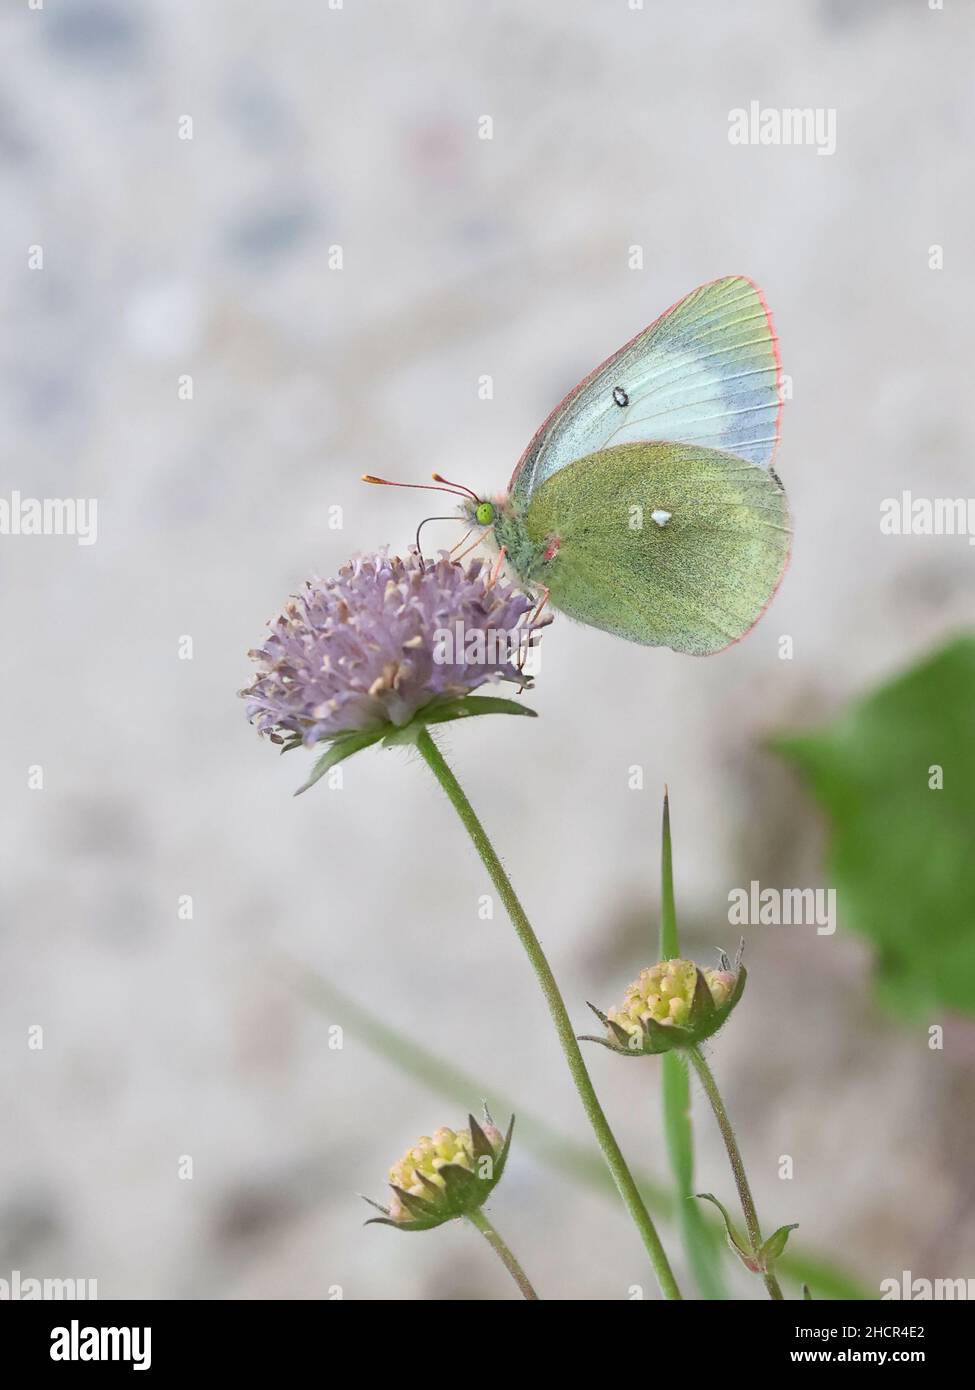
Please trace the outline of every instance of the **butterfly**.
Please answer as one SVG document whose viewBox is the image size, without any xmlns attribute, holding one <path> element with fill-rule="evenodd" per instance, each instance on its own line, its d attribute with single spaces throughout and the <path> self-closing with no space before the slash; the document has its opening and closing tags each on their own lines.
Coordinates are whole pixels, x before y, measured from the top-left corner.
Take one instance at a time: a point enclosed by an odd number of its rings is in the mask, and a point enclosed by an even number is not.
<svg viewBox="0 0 975 1390">
<path fill-rule="evenodd" d="M 461 515 L 495 545 L 498 557 L 528 591 L 575 620 L 635 642 L 701 656 L 721 651 L 747 634 L 769 606 L 789 561 L 791 528 L 784 488 L 772 465 L 778 440 L 781 409 L 781 365 L 771 315 L 761 290 L 748 278 L 733 275 L 702 285 L 684 297 L 580 382 L 542 424 L 517 464 L 506 493 L 490 499 L 434 474 L 436 486 L 461 498 Z"/>
</svg>

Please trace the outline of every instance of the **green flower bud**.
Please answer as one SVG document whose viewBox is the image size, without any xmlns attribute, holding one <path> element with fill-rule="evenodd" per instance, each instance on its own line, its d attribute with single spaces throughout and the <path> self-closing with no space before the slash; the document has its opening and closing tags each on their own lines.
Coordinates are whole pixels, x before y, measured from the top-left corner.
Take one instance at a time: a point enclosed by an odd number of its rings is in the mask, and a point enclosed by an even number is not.
<svg viewBox="0 0 975 1390">
<path fill-rule="evenodd" d="M 514 1122 L 513 1116 L 506 1136 L 493 1124 L 485 1106 L 483 1126 L 469 1115 L 469 1129 L 456 1130 L 440 1128 L 431 1136 L 422 1136 L 389 1171 L 389 1182 L 393 1195 L 388 1208 L 369 1202 L 384 1214 L 371 1220 L 376 1223 L 392 1225 L 404 1230 L 425 1230 L 469 1213 L 481 1207 L 501 1178 L 508 1155 Z"/>
<path fill-rule="evenodd" d="M 643 970 L 627 991 L 620 1005 L 606 1014 L 589 1005 L 608 1031 L 606 1036 L 585 1038 L 599 1043 L 622 1055 L 639 1056 L 690 1047 L 710 1036 L 720 1028 L 741 996 L 746 980 L 740 948 L 734 965 L 722 951 L 719 969 L 702 970 L 692 961 L 677 958 L 660 962 Z"/>
</svg>

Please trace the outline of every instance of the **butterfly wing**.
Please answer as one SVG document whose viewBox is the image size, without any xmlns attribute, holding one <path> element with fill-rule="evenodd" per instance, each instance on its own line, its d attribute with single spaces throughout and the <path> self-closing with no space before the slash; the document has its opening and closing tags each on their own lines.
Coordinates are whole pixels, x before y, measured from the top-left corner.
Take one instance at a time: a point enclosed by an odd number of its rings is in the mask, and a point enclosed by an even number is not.
<svg viewBox="0 0 975 1390">
<path fill-rule="evenodd" d="M 675 440 L 733 453 L 761 467 L 770 466 L 777 441 L 780 410 L 780 360 L 770 314 L 761 290 L 745 277 L 725 277 L 695 289 L 601 365 L 569 394 L 540 428 L 516 468 L 509 487 L 513 500 L 522 507 L 541 484 L 573 461 L 602 449 L 632 442 Z"/>
<path fill-rule="evenodd" d="M 616 445 L 570 463 L 542 482 L 523 515 L 523 524 L 537 552 L 553 555 L 536 574 L 536 581 L 549 589 L 551 604 L 575 619 L 633 641 L 698 655 L 716 653 L 745 635 L 763 613 L 778 586 L 788 560 L 791 538 L 786 498 L 775 474 L 745 459 L 692 444 L 657 442 Z"/>
</svg>

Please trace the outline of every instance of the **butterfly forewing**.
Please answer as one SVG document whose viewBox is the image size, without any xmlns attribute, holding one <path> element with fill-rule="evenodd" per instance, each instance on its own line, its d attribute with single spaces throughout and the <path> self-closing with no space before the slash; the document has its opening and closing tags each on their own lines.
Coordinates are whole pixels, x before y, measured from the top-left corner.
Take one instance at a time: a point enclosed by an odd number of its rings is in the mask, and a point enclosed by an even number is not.
<svg viewBox="0 0 975 1390">
<path fill-rule="evenodd" d="M 552 414 L 532 440 L 512 478 L 511 493 L 516 504 L 524 505 L 543 482 L 576 460 L 607 447 L 646 441 L 680 441 L 732 453 L 760 467 L 770 466 L 777 441 L 780 406 L 780 370 L 776 336 L 760 289 L 744 277 L 727 277 L 695 289 L 587 377 Z"/>
</svg>

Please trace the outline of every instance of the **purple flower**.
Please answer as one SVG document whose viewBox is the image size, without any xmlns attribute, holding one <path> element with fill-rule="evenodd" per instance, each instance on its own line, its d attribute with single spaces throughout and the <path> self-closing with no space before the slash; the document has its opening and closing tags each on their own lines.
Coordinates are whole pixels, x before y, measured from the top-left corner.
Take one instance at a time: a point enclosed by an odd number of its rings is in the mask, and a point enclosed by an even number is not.
<svg viewBox="0 0 975 1390">
<path fill-rule="evenodd" d="M 525 621 L 536 601 L 501 580 L 492 583 L 481 559 L 474 559 L 466 569 L 443 553 L 436 562 L 413 553 L 404 559 L 380 551 L 345 564 L 335 579 L 312 579 L 276 620 L 264 645 L 250 654 L 261 666 L 253 685 L 240 693 L 247 699 L 247 717 L 275 742 L 305 746 L 351 734 L 381 734 L 408 725 L 422 709 L 452 705 L 484 684 L 505 679 L 530 684 L 518 667 L 534 632 L 551 620 L 547 615 L 533 625 Z"/>
</svg>

